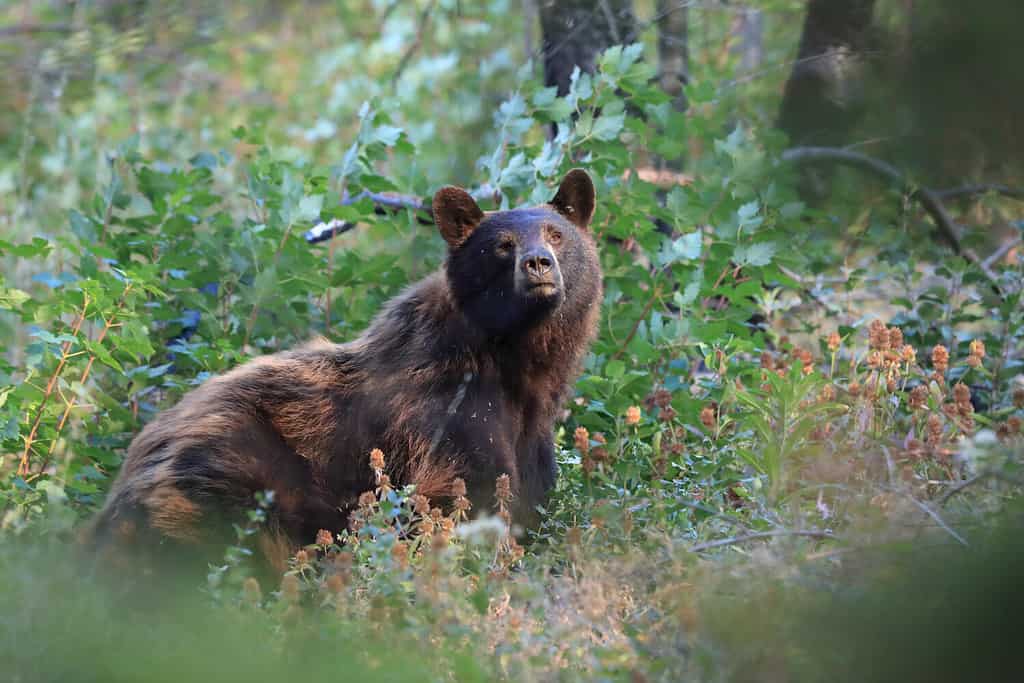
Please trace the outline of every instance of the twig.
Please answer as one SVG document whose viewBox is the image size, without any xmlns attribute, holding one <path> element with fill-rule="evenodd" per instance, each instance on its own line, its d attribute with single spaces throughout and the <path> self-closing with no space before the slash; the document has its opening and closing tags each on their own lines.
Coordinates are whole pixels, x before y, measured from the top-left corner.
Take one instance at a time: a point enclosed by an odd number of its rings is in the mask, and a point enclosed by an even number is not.
<svg viewBox="0 0 1024 683">
<path fill-rule="evenodd" d="M 629 344 L 638 332 L 640 326 L 647 317 L 661 293 L 660 285 L 653 288 L 651 296 L 628 334 L 618 350 L 611 356 L 611 360 L 615 360 L 623 356 Z"/>
<path fill-rule="evenodd" d="M 42 33 L 70 33 L 73 29 L 70 24 L 22 24 L 20 25 L 0 28 L 0 37 Z"/>
<path fill-rule="evenodd" d="M 25 447 L 18 466 L 18 475 L 23 477 L 29 475 L 29 458 L 32 446 L 47 403 L 55 388 L 67 361 L 72 356 L 69 352 L 73 341 L 68 339 L 62 346 L 59 362 L 48 382 L 28 436 L 25 442 Z M 85 319 L 90 301 L 87 295 L 83 295 L 83 306 L 73 324 L 71 336 L 76 338 Z"/>
<path fill-rule="evenodd" d="M 357 195 L 343 198 L 341 202 L 343 206 L 352 205 L 363 199 L 369 199 L 375 204 L 375 213 L 383 215 L 404 209 L 419 211 L 427 214 L 416 219 L 423 225 L 434 225 L 431 205 L 418 196 L 392 193 L 385 194 L 363 191 Z M 310 245 L 323 242 L 358 227 L 356 223 L 335 219 L 317 224 L 303 235 L 305 239 Z M 487 183 L 470 191 L 469 194 L 478 201 L 494 198 L 498 190 Z"/>
<path fill-rule="evenodd" d="M 990 268 L 1004 257 L 1008 253 L 1013 249 L 1022 243 L 1022 239 L 1012 239 L 1003 243 L 991 254 L 983 262 L 985 266 Z"/>
<path fill-rule="evenodd" d="M 59 439 L 61 433 L 74 406 L 75 399 L 73 395 L 70 399 L 65 399 L 65 408 L 56 428 L 56 432 L 46 455 L 38 471 L 41 475 L 45 470 Z M 114 314 L 108 319 L 104 319 L 104 327 L 97 336 L 96 343 L 102 344 L 108 333 L 115 325 L 114 320 L 124 307 L 127 297 L 133 285 L 129 283 L 125 288 Z M 96 358 L 96 354 L 90 354 L 85 367 L 78 380 L 78 385 L 84 385 L 88 378 Z"/>
<path fill-rule="evenodd" d="M 836 535 L 825 531 L 801 530 L 783 530 L 779 531 L 757 532 L 693 545 L 689 548 L 689 552 L 703 552 L 711 549 L 744 543 L 755 540 L 778 537 L 797 536 L 828 540 L 840 540 Z"/>
<path fill-rule="evenodd" d="M 948 500 L 955 496 L 977 483 L 991 477 L 995 473 L 989 472 L 982 472 L 949 488 L 940 496 L 936 499 L 935 504 L 940 507 L 945 505 Z"/>
<path fill-rule="evenodd" d="M 413 41 L 406 50 L 400 59 L 395 71 L 392 76 L 390 81 L 392 89 L 396 85 L 402 73 L 415 53 L 420 47 L 423 41 L 423 37 L 429 22 L 429 16 L 435 4 L 435 0 L 431 0 L 424 8 L 419 17 L 417 31 Z"/>
<path fill-rule="evenodd" d="M 794 163 L 807 163 L 830 162 L 847 165 L 869 171 L 896 184 L 911 198 L 917 200 L 933 219 L 940 234 L 957 255 L 961 255 L 980 269 L 990 281 L 997 292 L 1002 294 L 998 284 L 998 278 L 972 250 L 966 250 L 962 247 L 959 229 L 945 208 L 940 198 L 935 191 L 925 187 L 915 187 L 898 169 L 884 161 L 850 150 L 826 147 L 796 147 L 784 151 L 781 157 L 783 161 Z"/>
<path fill-rule="evenodd" d="M 946 523 L 936 511 L 926 504 L 920 501 L 910 493 L 904 492 L 907 497 L 920 509 L 936 522 L 936 524 L 956 540 L 964 546 L 969 546 L 968 542 Z"/>
<path fill-rule="evenodd" d="M 900 186 L 902 190 L 920 202 L 933 218 L 943 237 L 957 254 L 961 254 L 963 250 L 958 229 L 935 193 L 927 188 L 915 188 L 898 169 L 888 163 L 860 153 L 845 149 L 825 147 L 795 147 L 782 152 L 782 159 L 787 162 L 798 163 L 833 162 L 859 168 L 883 177 Z"/>
<path fill-rule="evenodd" d="M 935 194 L 941 199 L 952 199 L 964 197 L 972 197 L 989 193 L 991 192 L 1015 199 L 1024 200 L 1024 189 L 1016 188 L 1001 184 L 972 184 L 964 186 L 935 191 Z"/>
</svg>

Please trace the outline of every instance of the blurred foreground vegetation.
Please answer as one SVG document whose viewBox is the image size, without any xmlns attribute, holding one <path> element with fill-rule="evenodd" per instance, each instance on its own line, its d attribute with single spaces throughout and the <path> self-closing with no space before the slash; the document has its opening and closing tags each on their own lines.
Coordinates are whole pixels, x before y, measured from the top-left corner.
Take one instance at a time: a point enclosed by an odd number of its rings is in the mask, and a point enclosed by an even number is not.
<svg viewBox="0 0 1024 683">
<path fill-rule="evenodd" d="M 1011 638 L 1017 623 L 1024 401 L 1021 211 L 1012 191 L 935 192 L 958 230 L 955 252 L 918 188 L 927 183 L 1015 185 L 1021 174 L 959 105 L 926 129 L 914 104 L 870 109 L 843 148 L 880 157 L 878 130 L 894 127 L 890 158 L 909 180 L 895 183 L 855 166 L 810 176 L 775 123 L 801 37 L 804 2 L 689 3 L 686 108 L 662 87 L 655 58 L 664 3 L 635 2 L 635 39 L 602 52 L 593 73 L 576 71 L 565 94 L 545 85 L 533 3 L 494 2 L 14 3 L 0 4 L 0 152 L 0 659 L 15 680 L 273 680 L 288 676 L 472 680 L 1005 680 L 1017 670 Z M 408 492 L 382 487 L 366 498 L 354 529 L 325 530 L 273 581 L 252 576 L 247 558 L 268 500 L 253 501 L 252 519 L 207 577 L 183 577 L 183 586 L 148 585 L 127 566 L 114 576 L 98 573 L 75 542 L 77 525 L 100 504 L 129 441 L 148 419 L 213 374 L 320 333 L 337 342 L 355 337 L 385 300 L 441 263 L 444 248 L 422 210 L 381 210 L 380 196 L 422 199 L 449 182 L 476 190 L 485 210 L 547 200 L 557 179 L 571 166 L 585 166 L 598 184 L 597 231 L 606 278 L 601 332 L 557 433 L 561 478 L 540 530 L 517 540 L 495 515 L 469 522 Z M 884 38 L 899 42 L 908 4 L 880 1 L 874 12 Z M 1011 139 L 1014 98 L 987 116 Z M 948 158 L 934 145 L 908 145 L 907 127 L 949 143 Z M 956 126 L 975 153 L 966 164 L 947 129 Z M 755 10 L 761 23 L 753 62 L 749 30 Z M 920 18 L 925 26 L 944 26 L 942 11 Z M 997 61 L 1002 43 L 994 40 L 982 57 Z"/>
</svg>

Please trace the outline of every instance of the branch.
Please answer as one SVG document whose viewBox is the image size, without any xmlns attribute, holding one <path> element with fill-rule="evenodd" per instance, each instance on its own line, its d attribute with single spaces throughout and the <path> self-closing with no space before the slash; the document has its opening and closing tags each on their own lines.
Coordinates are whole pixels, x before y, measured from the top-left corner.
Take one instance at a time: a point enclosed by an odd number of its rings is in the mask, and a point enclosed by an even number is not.
<svg viewBox="0 0 1024 683">
<path fill-rule="evenodd" d="M 968 542 L 941 518 L 939 514 L 928 505 L 918 500 L 912 494 L 904 492 L 904 495 L 922 511 L 926 514 L 942 529 L 963 546 L 969 546 Z"/>
<path fill-rule="evenodd" d="M 937 196 L 942 199 L 954 199 L 964 197 L 968 198 L 989 193 L 996 193 L 1007 197 L 1024 201 L 1024 189 L 1016 188 L 1001 184 L 973 184 L 960 187 L 934 191 Z"/>
<path fill-rule="evenodd" d="M 935 504 L 940 507 L 944 505 L 948 500 L 962 492 L 966 489 L 994 475 L 994 472 L 982 472 L 949 488 L 940 496 L 936 499 Z"/>
<path fill-rule="evenodd" d="M 819 539 L 838 540 L 838 537 L 830 532 L 822 531 L 804 530 L 790 531 L 781 531 L 759 532 L 697 544 L 689 548 L 690 552 L 701 552 L 715 548 L 733 545 L 761 539 L 790 536 L 799 536 Z"/>
<path fill-rule="evenodd" d="M 940 234 L 955 252 L 977 266 L 991 282 L 997 293 L 1001 293 L 998 283 L 998 278 L 972 250 L 965 250 L 962 245 L 958 227 L 946 210 L 938 194 L 927 187 L 916 187 L 897 169 L 888 163 L 861 153 L 839 148 L 823 147 L 796 147 L 784 151 L 781 156 L 782 160 L 791 163 L 812 163 L 831 162 L 866 170 L 895 184 L 911 198 L 917 200 L 933 219 Z"/>
<path fill-rule="evenodd" d="M 822 147 L 795 147 L 782 152 L 783 161 L 795 163 L 810 163 L 831 162 L 867 170 L 900 186 L 901 190 L 920 202 L 927 212 L 931 215 L 943 237 L 957 254 L 963 253 L 958 229 L 935 193 L 927 188 L 915 188 L 897 168 L 885 162 L 858 152 L 838 148 Z"/>
<path fill-rule="evenodd" d="M 13 26 L 0 28 L 0 37 L 44 33 L 69 33 L 73 30 L 71 24 L 22 24 Z"/>
<path fill-rule="evenodd" d="M 423 225 L 434 225 L 431 204 L 418 196 L 393 193 L 376 193 L 364 191 L 354 196 L 345 196 L 340 204 L 346 206 L 354 204 L 364 199 L 372 200 L 377 215 L 386 215 L 395 213 L 401 210 L 410 210 L 422 212 L 427 215 L 417 217 L 417 221 Z M 356 223 L 335 219 L 325 222 L 320 222 L 303 235 L 307 243 L 314 244 L 326 241 L 357 227 Z M 475 200 L 480 201 L 496 197 L 500 193 L 493 186 L 486 184 L 468 192 Z"/>
<path fill-rule="evenodd" d="M 415 53 L 421 46 L 423 41 L 423 37 L 429 21 L 430 15 L 436 2 L 432 1 L 425 6 L 420 15 L 418 21 L 419 26 L 413 41 L 401 57 L 396 69 L 391 78 L 391 86 L 394 87 L 411 59 Z"/>
</svg>

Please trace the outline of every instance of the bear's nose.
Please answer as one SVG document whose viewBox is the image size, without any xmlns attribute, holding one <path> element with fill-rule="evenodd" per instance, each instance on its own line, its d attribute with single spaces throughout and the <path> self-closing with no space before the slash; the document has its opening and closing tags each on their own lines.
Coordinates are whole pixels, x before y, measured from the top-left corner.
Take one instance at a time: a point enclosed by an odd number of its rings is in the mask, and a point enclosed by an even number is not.
<svg viewBox="0 0 1024 683">
<path fill-rule="evenodd" d="M 553 255 L 548 251 L 544 249 L 536 249 L 523 254 L 520 266 L 524 273 L 531 278 L 536 279 L 544 277 L 551 271 L 554 261 Z"/>
</svg>

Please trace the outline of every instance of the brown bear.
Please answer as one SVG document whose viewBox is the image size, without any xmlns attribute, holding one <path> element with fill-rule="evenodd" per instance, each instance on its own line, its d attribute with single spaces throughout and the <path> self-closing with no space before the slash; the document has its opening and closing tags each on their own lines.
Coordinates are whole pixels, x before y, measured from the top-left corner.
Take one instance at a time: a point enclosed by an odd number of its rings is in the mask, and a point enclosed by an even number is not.
<svg viewBox="0 0 1024 683">
<path fill-rule="evenodd" d="M 360 493 L 375 488 L 369 457 L 375 447 L 387 454 L 387 473 L 394 485 L 416 484 L 418 492 L 436 500 L 449 497 L 454 478 L 463 478 L 475 510 L 492 510 L 495 478 L 508 473 L 515 498 L 513 518 L 525 526 L 536 523 L 535 507 L 544 500 L 556 479 L 553 425 L 597 328 L 603 277 L 590 225 L 595 206 L 595 189 L 586 171 L 571 170 L 548 205 L 484 213 L 466 191 L 449 186 L 434 195 L 433 218 L 449 249 L 445 266 L 391 300 L 359 338 L 344 344 L 315 341 L 296 349 L 258 358 L 201 385 L 148 424 L 130 445 L 119 475 L 92 529 L 101 538 L 201 543 L 215 524 L 254 506 L 255 492 L 274 490 L 273 543 L 280 554 L 312 541 L 318 529 L 343 530 Z"/>
</svg>

